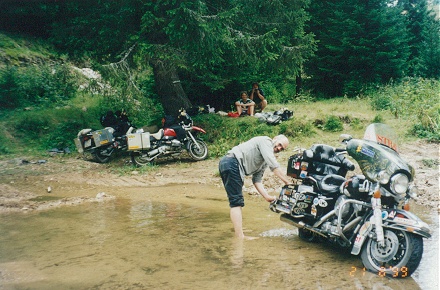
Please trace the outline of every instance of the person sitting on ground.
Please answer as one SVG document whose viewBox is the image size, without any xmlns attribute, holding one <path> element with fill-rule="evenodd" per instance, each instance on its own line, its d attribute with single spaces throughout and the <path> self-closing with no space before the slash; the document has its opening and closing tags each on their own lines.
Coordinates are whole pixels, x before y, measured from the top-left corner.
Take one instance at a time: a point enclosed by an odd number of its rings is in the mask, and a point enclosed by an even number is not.
<svg viewBox="0 0 440 290">
<path fill-rule="evenodd" d="M 267 101 L 264 94 L 263 90 L 260 88 L 259 84 L 255 82 L 255 83 L 252 84 L 252 89 L 250 93 L 249 97 L 255 104 L 255 111 L 263 112 L 267 105 Z"/>
<path fill-rule="evenodd" d="M 252 116 L 254 115 L 254 109 L 255 103 L 251 100 L 249 98 L 246 92 L 244 91 L 242 92 L 241 93 L 241 99 L 236 102 L 235 103 L 236 109 L 238 113 L 239 116 L 249 115 Z"/>
</svg>

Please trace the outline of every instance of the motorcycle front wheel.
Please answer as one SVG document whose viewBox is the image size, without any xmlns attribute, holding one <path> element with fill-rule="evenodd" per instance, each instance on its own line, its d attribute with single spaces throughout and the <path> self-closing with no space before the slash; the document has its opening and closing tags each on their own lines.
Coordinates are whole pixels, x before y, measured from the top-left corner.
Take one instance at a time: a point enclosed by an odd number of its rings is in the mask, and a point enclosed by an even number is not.
<svg viewBox="0 0 440 290">
<path fill-rule="evenodd" d="M 99 149 L 90 154 L 94 157 L 92 158 L 99 163 L 105 163 L 109 162 L 111 154 L 108 153 L 106 149 Z"/>
<path fill-rule="evenodd" d="M 149 157 L 147 154 L 143 154 L 138 152 L 135 152 L 131 154 L 131 160 L 134 165 L 140 167 L 152 164 L 154 159 Z"/>
<path fill-rule="evenodd" d="M 372 272 L 382 276 L 397 277 L 402 278 L 411 276 L 412 274 L 417 268 L 421 260 L 423 252 L 423 242 L 422 237 L 405 231 L 397 230 L 384 230 L 384 245 L 382 248 L 376 240 L 370 238 L 363 247 L 361 255 L 362 262 L 367 269 Z"/>
<path fill-rule="evenodd" d="M 189 154 L 193 160 L 198 161 L 206 159 L 208 155 L 208 148 L 206 144 L 202 139 L 196 138 L 196 144 L 193 140 L 189 140 L 187 144 L 187 149 Z"/>
<path fill-rule="evenodd" d="M 320 237 L 316 234 L 311 231 L 310 231 L 306 229 L 299 228 L 298 231 L 298 236 L 304 241 L 312 243 L 316 243 L 320 241 Z"/>
</svg>

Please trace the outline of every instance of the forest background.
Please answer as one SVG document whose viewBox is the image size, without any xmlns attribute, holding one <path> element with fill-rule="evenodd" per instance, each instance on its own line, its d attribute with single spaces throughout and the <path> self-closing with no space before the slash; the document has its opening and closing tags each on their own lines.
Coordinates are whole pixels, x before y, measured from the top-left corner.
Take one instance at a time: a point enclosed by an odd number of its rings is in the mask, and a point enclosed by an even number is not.
<svg viewBox="0 0 440 290">
<path fill-rule="evenodd" d="M 439 142 L 440 40 L 439 1 L 413 0 L 392 1 L 380 0 L 359 1 L 349 0 L 319 1 L 298 0 L 284 1 L 170 1 L 121 0 L 117 1 L 61 1 L 49 0 L 17 1 L 3 0 L 0 4 L 0 117 L 1 124 L 0 149 L 1 154 L 13 154 L 24 147 L 40 150 L 56 147 L 74 146 L 72 140 L 81 128 L 99 127 L 98 117 L 109 109 L 125 109 L 136 125 L 159 125 L 164 114 L 174 114 L 181 108 L 208 105 L 227 112 L 242 90 L 249 90 L 252 82 L 259 82 L 267 95 L 271 109 L 286 107 L 309 114 L 310 118 L 294 118 L 275 128 L 250 119 L 236 122 L 212 114 L 195 116 L 196 121 L 207 129 L 211 153 L 219 156 L 232 145 L 253 135 L 283 133 L 293 138 L 312 136 L 317 130 L 342 131 L 346 123 L 355 128 L 363 129 L 368 122 L 381 121 L 391 116 L 402 124 L 406 135 Z M 361 109 L 367 103 L 374 112 L 370 118 L 360 118 L 350 115 L 351 108 Z M 328 104 L 342 101 L 347 103 L 346 111 L 333 114 Z"/>
</svg>

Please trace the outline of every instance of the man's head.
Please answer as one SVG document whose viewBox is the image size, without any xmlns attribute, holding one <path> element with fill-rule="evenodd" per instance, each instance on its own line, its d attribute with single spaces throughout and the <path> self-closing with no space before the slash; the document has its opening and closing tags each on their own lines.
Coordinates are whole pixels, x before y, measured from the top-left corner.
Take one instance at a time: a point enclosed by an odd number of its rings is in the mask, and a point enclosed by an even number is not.
<svg viewBox="0 0 440 290">
<path fill-rule="evenodd" d="M 259 88 L 259 84 L 256 82 L 255 81 L 252 85 L 253 90 L 254 89 L 258 89 Z"/>
<path fill-rule="evenodd" d="M 284 150 L 288 147 L 289 143 L 289 142 L 288 138 L 284 135 L 278 135 L 273 138 L 273 147 L 274 153 L 278 153 Z"/>
</svg>

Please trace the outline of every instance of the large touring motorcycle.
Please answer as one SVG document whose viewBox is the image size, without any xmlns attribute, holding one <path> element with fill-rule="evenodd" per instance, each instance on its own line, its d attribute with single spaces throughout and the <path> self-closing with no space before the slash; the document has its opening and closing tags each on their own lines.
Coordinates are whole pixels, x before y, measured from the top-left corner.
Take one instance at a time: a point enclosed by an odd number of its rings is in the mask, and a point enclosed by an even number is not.
<svg viewBox="0 0 440 290">
<path fill-rule="evenodd" d="M 309 149 L 289 157 L 287 174 L 294 178 L 295 183 L 283 187 L 277 200 L 270 204 L 271 210 L 281 214 L 281 220 L 297 227 L 300 239 L 310 242 L 330 242 L 347 249 L 354 255 L 360 255 L 366 269 L 384 276 L 399 277 L 409 277 L 417 268 L 423 255 L 423 238 L 431 238 L 429 226 L 409 210 L 409 199 L 416 196 L 416 188 L 413 184 L 414 169 L 399 156 L 395 135 L 389 126 L 376 123 L 368 126 L 363 139 L 354 139 L 348 135 L 341 135 L 345 148 L 340 150 L 324 144 L 315 144 Z M 346 178 L 347 172 L 355 170 L 355 165 L 347 158 L 346 153 L 357 162 L 362 173 Z"/>
</svg>

